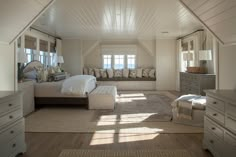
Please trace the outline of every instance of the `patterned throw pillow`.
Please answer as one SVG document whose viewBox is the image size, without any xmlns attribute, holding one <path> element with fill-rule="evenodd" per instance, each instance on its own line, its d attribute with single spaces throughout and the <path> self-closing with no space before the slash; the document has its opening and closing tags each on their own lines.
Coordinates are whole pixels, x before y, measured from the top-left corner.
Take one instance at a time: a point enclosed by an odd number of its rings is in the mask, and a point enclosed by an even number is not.
<svg viewBox="0 0 236 157">
<path fill-rule="evenodd" d="M 136 70 L 130 70 L 129 77 L 134 78 L 136 78 L 136 74 L 137 74 Z"/>
<path fill-rule="evenodd" d="M 122 70 L 121 70 L 117 69 L 119 70 L 114 70 L 114 77 L 122 77 Z"/>
<path fill-rule="evenodd" d="M 101 77 L 103 78 L 107 78 L 107 73 L 106 69 L 100 69 Z"/>
<path fill-rule="evenodd" d="M 113 69 L 107 69 L 108 77 L 109 78 L 113 78 L 114 73 L 113 75 Z"/>
<path fill-rule="evenodd" d="M 83 73 L 84 75 L 88 75 L 88 68 L 83 67 L 85 68 L 83 68 Z"/>
<path fill-rule="evenodd" d="M 94 71 L 91 67 L 90 69 L 89 67 L 88 74 L 94 76 Z"/>
<path fill-rule="evenodd" d="M 142 78 L 142 69 L 141 68 L 136 70 L 137 72 L 136 76 L 138 77 L 136 78 Z"/>
<path fill-rule="evenodd" d="M 143 77 L 149 78 L 147 77 L 149 77 L 149 73 L 150 69 L 144 69 L 143 72 Z"/>
<path fill-rule="evenodd" d="M 149 72 L 149 77 L 151 78 L 155 78 L 155 69 L 151 69 Z"/>
<path fill-rule="evenodd" d="M 101 77 L 100 73 L 100 69 L 94 69 L 95 74 L 96 78 L 100 78 Z"/>
<path fill-rule="evenodd" d="M 129 69 L 123 69 L 123 76 L 124 78 L 128 78 L 129 76 Z"/>
<path fill-rule="evenodd" d="M 36 81 L 39 83 L 43 82 L 44 76 L 44 69 L 42 68 L 35 68 L 35 69 L 37 73 L 36 77 L 37 75 Z"/>
</svg>

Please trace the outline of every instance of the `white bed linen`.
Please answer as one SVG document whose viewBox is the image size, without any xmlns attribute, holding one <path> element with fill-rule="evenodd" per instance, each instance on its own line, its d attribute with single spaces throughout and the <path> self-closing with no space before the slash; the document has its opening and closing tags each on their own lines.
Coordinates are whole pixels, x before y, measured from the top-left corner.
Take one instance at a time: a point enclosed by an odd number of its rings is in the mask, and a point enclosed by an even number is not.
<svg viewBox="0 0 236 157">
<path fill-rule="evenodd" d="M 86 93 L 81 95 L 82 94 L 75 95 L 71 95 L 63 94 L 61 93 L 61 89 L 62 85 L 65 80 L 61 80 L 63 81 L 53 82 L 47 82 L 39 83 L 35 83 L 35 97 L 87 97 L 88 95 Z M 90 80 L 86 89 L 87 93 L 89 93 L 95 89 L 96 87 L 96 81 L 92 80 Z"/>
<path fill-rule="evenodd" d="M 75 75 L 77 76 L 73 76 L 65 80 L 62 85 L 61 92 L 62 94 L 71 95 L 84 95 L 89 92 L 89 89 L 91 82 L 95 82 L 96 84 L 96 78 L 94 76 L 88 75 Z"/>
</svg>

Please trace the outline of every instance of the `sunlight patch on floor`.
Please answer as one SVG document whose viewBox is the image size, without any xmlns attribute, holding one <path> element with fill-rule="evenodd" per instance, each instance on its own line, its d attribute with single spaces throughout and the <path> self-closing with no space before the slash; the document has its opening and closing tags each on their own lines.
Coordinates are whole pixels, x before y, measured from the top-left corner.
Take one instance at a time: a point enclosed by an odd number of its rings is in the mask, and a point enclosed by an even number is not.
<svg viewBox="0 0 236 157">
<path fill-rule="evenodd" d="M 159 134 L 160 133 L 157 133 L 153 134 L 119 134 L 119 137 L 118 142 L 120 143 L 131 142 L 144 141 L 148 140 L 152 140 L 158 136 Z"/>
<path fill-rule="evenodd" d="M 108 134 L 102 134 L 96 131 L 93 136 L 91 140 L 90 145 L 98 145 L 109 144 L 113 144 L 114 142 L 114 135 L 115 131 L 113 129 L 114 133 L 110 134 L 112 133 Z M 110 130 L 108 131 L 113 131 L 111 130 Z"/>
<path fill-rule="evenodd" d="M 147 131 L 148 130 L 150 132 L 155 133 L 159 132 L 163 132 L 164 130 L 160 128 L 156 128 L 142 127 L 132 127 L 128 128 L 124 128 L 119 130 L 119 133 L 123 133 L 132 132 L 142 133 L 143 131 Z"/>
<path fill-rule="evenodd" d="M 130 94 L 120 94 L 119 96 L 120 98 L 131 97 L 144 97 L 144 94 L 142 93 L 134 93 Z"/>
</svg>

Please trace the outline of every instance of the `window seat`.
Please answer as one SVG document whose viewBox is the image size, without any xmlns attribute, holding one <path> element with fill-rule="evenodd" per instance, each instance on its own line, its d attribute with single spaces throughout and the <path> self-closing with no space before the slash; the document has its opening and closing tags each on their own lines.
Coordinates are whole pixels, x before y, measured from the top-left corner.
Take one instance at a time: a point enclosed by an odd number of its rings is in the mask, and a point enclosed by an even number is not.
<svg viewBox="0 0 236 157">
<path fill-rule="evenodd" d="M 146 77 L 140 78 L 132 78 L 118 77 L 115 77 L 111 78 L 97 78 L 97 81 L 156 81 L 156 78 L 144 78 Z"/>
</svg>

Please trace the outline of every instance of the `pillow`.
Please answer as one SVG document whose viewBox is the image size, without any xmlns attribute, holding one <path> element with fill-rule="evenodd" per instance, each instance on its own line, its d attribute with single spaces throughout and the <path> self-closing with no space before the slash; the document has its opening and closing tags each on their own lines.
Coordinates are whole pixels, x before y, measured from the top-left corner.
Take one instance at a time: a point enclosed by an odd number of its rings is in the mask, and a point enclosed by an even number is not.
<svg viewBox="0 0 236 157">
<path fill-rule="evenodd" d="M 88 73 L 88 75 L 90 75 L 94 76 L 94 70 L 91 68 L 89 68 Z"/>
<path fill-rule="evenodd" d="M 123 69 L 123 76 L 124 78 L 128 78 L 129 76 L 129 69 Z"/>
<path fill-rule="evenodd" d="M 149 73 L 150 69 L 144 69 L 143 72 L 143 77 L 147 77 L 145 78 L 149 77 Z"/>
<path fill-rule="evenodd" d="M 96 78 L 100 78 L 101 77 L 100 73 L 100 69 L 94 69 L 95 74 Z"/>
<path fill-rule="evenodd" d="M 56 67 L 53 67 L 55 73 L 60 73 L 61 72 L 61 68 L 58 66 L 54 66 Z"/>
<path fill-rule="evenodd" d="M 100 69 L 101 77 L 103 78 L 107 78 L 107 74 L 106 69 Z"/>
<path fill-rule="evenodd" d="M 109 78 L 113 78 L 113 69 L 107 69 L 108 77 Z"/>
<path fill-rule="evenodd" d="M 155 69 L 151 69 L 149 72 L 149 77 L 151 78 L 155 78 Z"/>
<path fill-rule="evenodd" d="M 136 70 L 130 70 L 129 77 L 134 78 L 136 78 Z"/>
<path fill-rule="evenodd" d="M 114 77 L 122 77 L 122 70 L 118 69 L 116 70 L 114 70 Z"/>
<path fill-rule="evenodd" d="M 142 69 L 140 68 L 138 69 L 136 69 L 137 74 L 136 72 L 137 79 L 138 78 L 142 78 Z"/>
<path fill-rule="evenodd" d="M 44 74 L 44 70 L 41 68 L 37 68 L 35 69 L 37 73 L 37 76 L 36 80 L 38 83 L 43 82 Z"/>
<path fill-rule="evenodd" d="M 48 70 L 48 74 L 54 74 L 55 72 L 53 67 L 50 67 Z"/>
<path fill-rule="evenodd" d="M 32 79 L 36 80 L 37 76 L 37 73 L 35 69 L 34 70 L 24 73 L 24 77 L 27 79 Z"/>
<path fill-rule="evenodd" d="M 83 68 L 83 73 L 84 75 L 88 75 L 89 73 L 88 72 L 88 68 Z"/>
<path fill-rule="evenodd" d="M 48 80 L 48 70 L 46 69 L 42 71 L 42 81 L 47 82 Z"/>
</svg>

